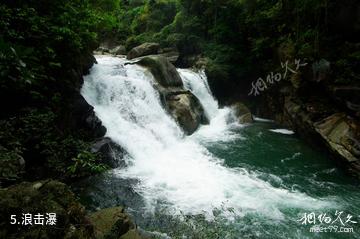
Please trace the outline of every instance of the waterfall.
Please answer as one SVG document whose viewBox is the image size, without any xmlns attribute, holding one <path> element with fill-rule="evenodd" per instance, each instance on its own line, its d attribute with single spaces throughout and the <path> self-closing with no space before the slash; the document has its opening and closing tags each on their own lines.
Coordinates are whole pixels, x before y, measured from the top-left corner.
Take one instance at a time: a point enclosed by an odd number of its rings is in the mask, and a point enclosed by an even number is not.
<svg viewBox="0 0 360 239">
<path fill-rule="evenodd" d="M 184 137 L 181 129 L 161 105 L 159 94 L 153 86 L 154 78 L 148 70 L 136 65 L 124 65 L 125 59 L 100 55 L 97 59 L 98 63 L 91 70 L 91 74 L 85 77 L 82 94 L 85 98 L 94 108 L 97 115 L 102 121 L 107 130 L 107 136 L 120 145 L 129 153 L 128 166 L 118 171 L 118 177 L 137 179 L 139 183 L 133 189 L 142 196 L 147 206 L 146 210 L 152 211 L 159 207 L 168 209 L 173 213 L 182 213 L 194 215 L 203 214 L 209 218 L 213 217 L 213 209 L 222 209 L 224 215 L 228 213 L 230 207 L 232 213 L 239 215 L 250 212 L 261 213 L 271 218 L 282 219 L 281 208 L 316 208 L 324 206 L 325 202 L 310 197 L 300 192 L 291 192 L 285 189 L 274 187 L 243 168 L 229 168 L 223 164 L 223 160 L 210 153 L 205 146 L 208 141 L 227 141 L 240 136 L 232 131 L 233 127 L 241 127 L 229 119 L 232 111 L 228 108 L 220 109 L 209 88 L 204 72 L 197 73 L 190 70 L 179 69 L 185 87 L 198 97 L 211 121 L 209 125 L 203 126 L 191 136 Z"/>
<path fill-rule="evenodd" d="M 179 72 L 184 84 L 184 87 L 189 90 L 195 95 L 196 95 L 202 104 L 209 119 L 213 119 L 217 115 L 219 111 L 219 107 L 218 103 L 215 99 L 212 94 L 206 78 L 205 72 L 203 71 L 198 72 L 198 73 L 188 69 L 179 69 Z"/>
</svg>

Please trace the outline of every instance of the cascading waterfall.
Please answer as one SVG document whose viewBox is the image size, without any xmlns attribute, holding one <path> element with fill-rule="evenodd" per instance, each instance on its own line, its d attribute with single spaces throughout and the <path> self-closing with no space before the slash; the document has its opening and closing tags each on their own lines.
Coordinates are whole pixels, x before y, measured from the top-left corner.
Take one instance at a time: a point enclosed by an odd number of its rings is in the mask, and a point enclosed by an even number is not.
<svg viewBox="0 0 360 239">
<path fill-rule="evenodd" d="M 178 125 L 167 113 L 161 104 L 158 92 L 153 87 L 154 79 L 149 71 L 137 65 L 124 65 L 126 59 L 104 56 L 97 57 L 98 64 L 91 69 L 91 74 L 85 77 L 82 94 L 85 98 L 94 108 L 96 113 L 107 129 L 107 136 L 120 145 L 130 154 L 127 160 L 128 166 L 118 171 L 118 177 L 137 179 L 139 183 L 133 187 L 143 198 L 147 206 L 146 210 L 152 211 L 159 207 L 167 210 L 173 214 L 181 213 L 191 215 L 203 214 L 211 220 L 214 209 L 221 209 L 223 215 L 231 217 L 235 215 L 242 216 L 248 213 L 258 213 L 270 218 L 281 220 L 283 217 L 282 208 L 297 208 L 316 209 L 328 206 L 327 202 L 313 198 L 302 193 L 274 187 L 243 168 L 230 168 L 224 165 L 222 159 L 216 157 L 208 151 L 204 145 L 208 142 L 232 140 L 239 136 L 231 132 L 232 127 L 242 127 L 231 120 L 231 108 L 220 109 L 208 86 L 204 72 L 195 72 L 191 70 L 179 69 L 185 87 L 198 97 L 211 121 L 209 125 L 203 126 L 191 136 L 185 137 Z"/>
<path fill-rule="evenodd" d="M 207 81 L 205 73 L 203 70 L 197 73 L 191 70 L 187 69 L 178 69 L 179 72 L 184 84 L 184 87 L 189 90 L 195 95 L 199 98 L 200 102 L 202 103 L 208 117 L 208 118 L 212 119 L 216 117 L 218 114 L 219 110 L 219 106 L 217 102 L 212 95 L 210 88 Z"/>
</svg>

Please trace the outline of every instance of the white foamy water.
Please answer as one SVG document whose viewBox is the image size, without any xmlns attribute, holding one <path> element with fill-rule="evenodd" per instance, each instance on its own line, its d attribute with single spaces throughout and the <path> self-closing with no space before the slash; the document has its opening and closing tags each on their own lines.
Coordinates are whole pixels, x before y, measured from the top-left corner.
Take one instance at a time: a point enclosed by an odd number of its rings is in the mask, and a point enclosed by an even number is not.
<svg viewBox="0 0 360 239">
<path fill-rule="evenodd" d="M 294 131 L 286 129 L 272 129 L 269 131 L 276 133 L 284 134 L 289 135 L 291 135 L 295 133 Z"/>
<path fill-rule="evenodd" d="M 180 75 L 184 83 L 184 87 L 192 92 L 199 99 L 205 110 L 206 115 L 210 120 L 210 124 L 202 126 L 197 132 L 189 137 L 195 138 L 200 141 L 205 142 L 224 142 L 233 140 L 240 137 L 229 130 L 232 127 L 242 127 L 237 122 L 234 117 L 235 117 L 232 113 L 231 109 L 227 107 L 220 109 L 217 101 L 213 96 L 207 81 L 207 79 L 204 71 L 195 72 L 189 69 L 178 69 Z"/>
<path fill-rule="evenodd" d="M 201 127 L 195 134 L 186 138 L 180 128 L 162 107 L 158 93 L 153 87 L 154 80 L 151 74 L 144 68 L 134 65 L 128 65 L 124 66 L 125 60 L 113 57 L 97 57 L 98 64 L 93 67 L 90 75 L 86 76 L 82 92 L 83 96 L 94 108 L 96 113 L 107 129 L 107 136 L 111 138 L 128 152 L 130 156 L 128 167 L 117 172 L 119 177 L 139 179 L 139 183 L 133 188 L 143 197 L 149 211 L 159 208 L 168 208 L 173 213 L 204 214 L 210 219 L 214 209 L 224 209 L 224 215 L 229 207 L 238 216 L 248 213 L 259 213 L 274 219 L 283 219 L 282 208 L 298 208 L 315 209 L 327 206 L 327 203 L 298 192 L 291 192 L 285 189 L 277 188 L 249 173 L 246 169 L 238 168 L 229 168 L 223 165 L 222 160 L 213 156 L 202 144 L 210 139 L 222 141 L 231 140 L 237 136 L 229 130 L 235 125 L 231 120 L 231 109 L 219 109 L 217 102 L 212 96 L 203 73 L 196 73 L 189 70 L 180 70 L 185 87 L 192 91 L 200 100 L 211 120 L 210 125 Z"/>
<path fill-rule="evenodd" d="M 217 101 L 213 97 L 209 86 L 207 80 L 205 73 L 203 70 L 199 72 L 195 72 L 189 69 L 178 69 L 179 72 L 184 84 L 184 87 L 189 90 L 195 95 L 197 96 L 203 105 L 203 106 L 206 110 L 206 112 L 207 116 L 211 119 L 215 118 L 218 114 L 219 110 L 219 106 Z"/>
<path fill-rule="evenodd" d="M 253 115 L 254 120 L 258 122 L 274 122 L 274 120 L 262 118 L 254 116 Z"/>
</svg>

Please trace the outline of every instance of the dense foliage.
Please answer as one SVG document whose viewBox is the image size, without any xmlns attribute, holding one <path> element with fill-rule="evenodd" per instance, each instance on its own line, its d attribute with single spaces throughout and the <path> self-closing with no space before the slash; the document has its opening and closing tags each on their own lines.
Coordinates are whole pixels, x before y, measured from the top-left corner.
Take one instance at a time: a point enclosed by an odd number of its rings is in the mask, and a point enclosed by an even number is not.
<svg viewBox="0 0 360 239">
<path fill-rule="evenodd" d="M 194 55 L 201 55 L 208 58 L 208 73 L 224 80 L 218 87 L 229 85 L 226 89 L 236 89 L 236 93 L 249 89 L 250 81 L 268 72 L 280 67 L 280 60 L 287 60 L 302 59 L 310 63 L 324 58 L 334 63 L 333 67 L 336 73 L 334 83 L 340 83 L 359 82 L 359 68 L 360 46 L 356 37 L 359 32 L 359 23 L 356 17 L 356 0 L 341 1 L 279 0 L 171 0 L 126 1 L 119 1 L 118 10 L 111 12 L 117 19 L 118 23 L 113 30 L 118 40 L 129 48 L 147 41 L 159 42 L 164 46 L 177 46 L 180 51 L 182 58 L 179 63 L 185 65 L 189 64 L 184 57 Z M 232 92 L 226 91 L 227 96 Z"/>
<path fill-rule="evenodd" d="M 100 20 L 92 9 L 87 1 L 79 0 L 56 0 L 52 1 L 32 0 L 13 0 L 0 3 L 0 103 L 2 109 L 0 113 L 0 148 L 2 152 L 0 159 L 2 165 L 8 163 L 0 171 L 0 179 L 15 180 L 22 176 L 24 169 L 17 166 L 17 159 L 25 158 L 27 177 L 45 177 L 50 175 L 65 176 L 68 172 L 67 167 L 76 163 L 70 159 L 75 158 L 80 152 L 88 150 L 87 136 L 80 131 L 73 131 L 69 126 L 68 117 L 74 93 L 82 85 L 82 75 L 93 62 L 92 51 L 97 45 L 96 25 Z M 12 172 L 6 171 L 7 167 L 12 168 Z"/>
<path fill-rule="evenodd" d="M 330 84 L 344 84 L 359 85 L 360 44 L 357 38 L 360 26 L 357 16 L 356 0 L 313 1 L 309 0 L 111 0 L 11 0 L 0 3 L 0 100 L 2 108 L 0 115 L 0 149 L 2 162 L 8 162 L 24 158 L 28 167 L 46 166 L 59 175 L 80 173 L 81 165 L 88 169 L 98 171 L 103 168 L 88 151 L 90 138 L 81 129 L 75 130 L 69 126 L 69 108 L 72 103 L 73 95 L 81 86 L 82 76 L 93 62 L 91 54 L 100 42 L 109 41 L 126 46 L 127 50 L 143 42 L 158 42 L 164 47 L 177 47 L 180 53 L 179 66 L 189 66 L 204 58 L 208 75 L 217 92 L 217 96 L 223 99 L 240 95 L 247 95 L 252 81 L 272 71 L 279 70 L 281 61 L 297 59 L 301 59 L 311 64 L 323 58 L 331 62 L 333 73 Z M 11 172 L 0 172 L 0 178 L 18 178 Z"/>
</svg>

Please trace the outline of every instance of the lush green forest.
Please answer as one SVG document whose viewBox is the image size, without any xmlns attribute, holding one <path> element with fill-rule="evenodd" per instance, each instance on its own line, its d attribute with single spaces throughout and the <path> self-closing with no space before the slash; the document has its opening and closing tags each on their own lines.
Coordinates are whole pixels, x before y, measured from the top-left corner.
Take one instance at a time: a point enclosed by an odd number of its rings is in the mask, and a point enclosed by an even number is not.
<svg viewBox="0 0 360 239">
<path fill-rule="evenodd" d="M 336 83 L 343 83 L 358 76 L 359 47 L 356 35 L 359 30 L 355 9 L 351 7 L 356 1 L 277 1 L 236 1 L 122 1 L 110 4 L 99 8 L 103 11 L 109 8 L 113 10 L 104 16 L 105 32 L 102 32 L 100 39 L 108 39 L 109 35 L 114 40 L 124 45 L 129 49 L 144 42 L 158 42 L 164 46 L 176 46 L 182 55 L 178 65 L 188 66 L 194 64 L 192 56 L 200 55 L 208 59 L 208 65 L 207 70 L 210 76 L 222 81 L 217 83 L 217 88 L 236 85 L 247 86 L 250 80 L 262 73 L 271 71 L 280 66 L 280 61 L 296 59 L 313 62 L 323 58 L 327 59 L 334 64 Z M 234 92 L 228 92 L 233 87 L 227 87 L 221 95 L 225 97 Z M 260 61 L 262 64 L 253 64 Z"/>
<path fill-rule="evenodd" d="M 88 136 L 79 131 L 73 132 L 68 117 L 73 99 L 72 97 L 82 84 L 82 76 L 93 62 L 92 51 L 97 45 L 96 33 L 94 27 L 97 18 L 86 1 L 9 1 L 0 5 L 1 19 L 0 50 L 0 66 L 1 78 L 0 95 L 2 108 L 0 125 L 1 130 L 0 137 L 2 168 L 0 177 L 5 180 L 17 180 L 25 175 L 36 175 L 40 177 L 48 177 L 48 173 L 60 176 L 68 173 L 67 167 L 71 166 L 81 152 L 86 151 L 88 147 L 84 139 Z M 26 160 L 26 170 L 18 165 L 17 160 L 22 157 Z M 37 170 L 38 166 L 51 170 Z"/>
<path fill-rule="evenodd" d="M 308 0 L 298 1 L 283 0 L 263 1 L 232 0 L 226 1 L 185 1 L 181 0 L 159 1 L 120 1 L 116 0 L 96 1 L 23 1 L 19 0 L 1 3 L 0 35 L 1 57 L 1 102 L 2 106 L 1 119 L 1 142 L 3 154 L 12 157 L 24 156 L 35 165 L 45 163 L 56 172 L 63 174 L 80 152 L 86 152 L 86 137 L 83 133 L 71 130 L 67 121 L 72 98 L 68 96 L 81 87 L 81 76 L 92 63 L 91 53 L 102 41 L 125 45 L 128 50 L 144 42 L 158 42 L 163 47 L 176 47 L 180 53 L 179 66 L 188 67 L 196 64 L 200 58 L 206 59 L 199 64 L 206 64 L 206 70 L 215 95 L 225 101 L 231 98 L 247 95 L 253 80 L 267 72 L 279 70 L 281 61 L 299 59 L 310 63 L 325 58 L 332 63 L 333 74 L 329 84 L 358 84 L 360 50 L 357 35 L 359 28 L 356 18 L 356 9 L 350 6 L 357 1 L 312 1 Z"/>
</svg>

